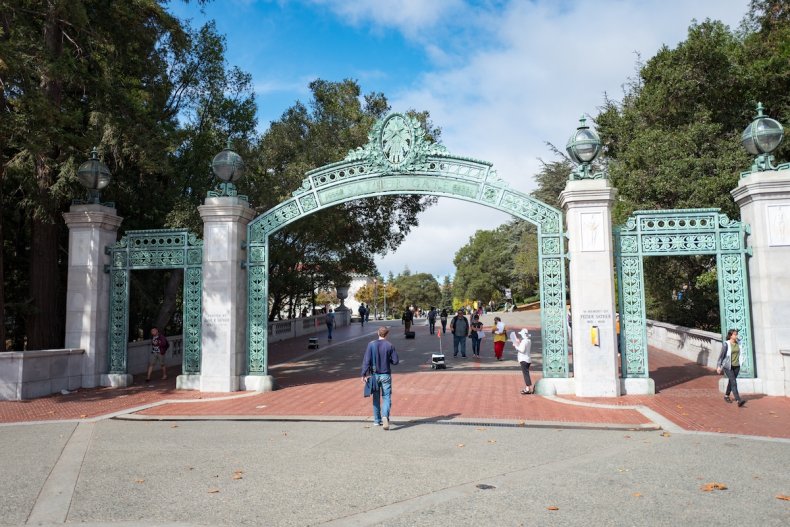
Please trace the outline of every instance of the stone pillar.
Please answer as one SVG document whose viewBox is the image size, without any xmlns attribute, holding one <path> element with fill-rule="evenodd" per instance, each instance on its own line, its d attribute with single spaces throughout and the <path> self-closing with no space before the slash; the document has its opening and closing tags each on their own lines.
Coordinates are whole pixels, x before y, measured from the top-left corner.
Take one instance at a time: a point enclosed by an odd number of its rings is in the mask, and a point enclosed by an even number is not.
<svg viewBox="0 0 790 527">
<path fill-rule="evenodd" d="M 618 370 L 615 325 L 615 298 L 611 209 L 616 192 L 606 179 L 585 179 L 569 181 L 560 196 L 560 202 L 566 213 L 570 265 L 569 282 L 572 314 L 573 384 L 576 396 L 593 397 L 615 397 L 621 394 Z"/>
<path fill-rule="evenodd" d="M 199 209 L 204 225 L 202 316 L 202 337 L 200 391 L 229 392 L 240 390 L 240 377 L 245 371 L 247 312 L 247 272 L 241 268 L 246 256 L 242 244 L 246 239 L 246 226 L 254 218 L 254 211 L 245 199 L 237 197 L 208 197 Z M 186 380 L 181 381 L 186 386 Z"/>
<path fill-rule="evenodd" d="M 70 212 L 62 214 L 69 231 L 69 253 L 67 287 L 67 304 L 65 338 L 65 348 L 85 350 L 82 362 L 82 387 L 95 387 L 100 385 L 123 386 L 131 383 L 131 375 L 108 375 L 108 340 L 110 275 L 105 272 L 105 265 L 110 263 L 109 256 L 105 254 L 105 248 L 117 241 L 117 233 L 123 219 L 119 216 L 114 208 L 96 204 L 71 205 Z"/>
<path fill-rule="evenodd" d="M 748 260 L 755 363 L 755 379 L 738 379 L 739 390 L 743 393 L 757 393 L 790 396 L 790 318 L 790 274 L 786 271 L 790 257 L 790 169 L 755 172 L 741 179 L 732 194 L 741 210 L 741 220 L 751 227 L 749 245 L 753 252 Z"/>
</svg>

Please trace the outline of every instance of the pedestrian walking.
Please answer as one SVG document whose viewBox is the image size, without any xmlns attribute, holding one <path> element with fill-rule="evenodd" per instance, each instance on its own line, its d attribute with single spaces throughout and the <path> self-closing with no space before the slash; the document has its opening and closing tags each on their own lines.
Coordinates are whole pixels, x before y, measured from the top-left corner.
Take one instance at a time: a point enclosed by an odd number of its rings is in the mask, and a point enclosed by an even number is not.
<svg viewBox="0 0 790 527">
<path fill-rule="evenodd" d="M 400 362 L 397 353 L 394 347 L 387 339 L 390 328 L 383 326 L 378 328 L 378 339 L 370 342 L 367 346 L 363 360 L 361 373 L 363 382 L 367 382 L 367 377 L 371 375 L 375 376 L 377 385 L 379 389 L 371 393 L 374 423 L 376 426 L 383 425 L 383 430 L 388 430 L 390 426 L 391 398 L 392 390 L 392 379 L 390 365 L 396 365 Z M 380 402 L 383 397 L 383 406 Z M 375 355 L 375 369 L 374 365 L 374 353 Z"/>
<path fill-rule="evenodd" d="M 719 374 L 724 373 L 728 379 L 728 383 L 725 393 L 724 399 L 727 403 L 731 403 L 730 393 L 732 393 L 740 408 L 747 402 L 741 398 L 737 386 L 737 378 L 743 358 L 740 347 L 738 336 L 738 330 L 734 329 L 730 329 L 727 333 L 725 341 L 723 342 L 722 349 L 717 361 L 717 371 Z"/>
<path fill-rule="evenodd" d="M 517 352 L 517 359 L 520 364 L 525 384 L 525 388 L 519 392 L 523 395 L 534 393 L 529 370 L 531 365 L 531 358 L 530 354 L 531 350 L 531 341 L 528 330 L 524 328 L 520 330 L 519 334 L 516 338 L 515 345 Z"/>
<path fill-rule="evenodd" d="M 494 345 L 494 353 L 497 361 L 501 361 L 502 359 L 505 343 L 507 338 L 505 326 L 500 317 L 496 316 L 494 319 L 493 339 Z"/>
<path fill-rule="evenodd" d="M 325 319 L 328 335 L 328 340 L 332 340 L 332 336 L 335 325 L 335 316 L 334 311 L 331 307 L 327 312 Z"/>
<path fill-rule="evenodd" d="M 480 346 L 482 338 L 483 326 L 482 322 L 480 322 L 480 317 L 476 314 L 472 317 L 470 337 L 472 344 L 472 351 L 474 356 L 480 358 Z"/>
<path fill-rule="evenodd" d="M 414 314 L 411 308 L 407 308 L 404 312 L 402 317 L 402 321 L 405 326 L 405 333 L 409 333 L 414 319 Z"/>
<path fill-rule="evenodd" d="M 363 327 L 366 320 L 366 308 L 364 303 L 361 303 L 358 309 L 358 312 L 360 316 L 360 322 Z"/>
<path fill-rule="evenodd" d="M 149 355 L 149 359 L 146 382 L 150 382 L 154 366 L 160 365 L 162 370 L 162 381 L 167 379 L 166 361 L 165 361 L 167 349 L 169 348 L 169 343 L 166 337 L 160 333 L 159 328 L 153 327 L 151 330 L 151 351 Z"/>
<path fill-rule="evenodd" d="M 442 328 L 442 333 L 446 335 L 446 329 L 448 317 L 448 313 L 446 309 L 447 308 L 443 308 L 439 315 Z"/>
<path fill-rule="evenodd" d="M 432 336 L 435 332 L 435 325 L 437 316 L 437 312 L 435 307 L 431 306 L 431 307 L 427 315 L 428 322 L 429 328 L 429 332 Z"/>
<path fill-rule="evenodd" d="M 459 309 L 456 315 L 451 321 L 451 331 L 453 334 L 453 356 L 456 357 L 460 351 L 462 358 L 466 358 L 466 339 L 469 333 L 469 323 L 464 315 L 462 310 Z"/>
</svg>

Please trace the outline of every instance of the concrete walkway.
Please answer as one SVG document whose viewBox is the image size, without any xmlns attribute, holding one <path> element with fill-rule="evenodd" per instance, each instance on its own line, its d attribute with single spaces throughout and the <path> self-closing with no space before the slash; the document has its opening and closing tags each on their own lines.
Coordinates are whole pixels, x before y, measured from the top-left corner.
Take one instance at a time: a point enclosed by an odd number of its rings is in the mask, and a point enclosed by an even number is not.
<svg viewBox="0 0 790 527">
<path fill-rule="evenodd" d="M 520 396 L 522 377 L 511 346 L 506 347 L 506 361 L 495 361 L 490 339 L 482 341 L 482 358 L 452 358 L 452 338 L 431 336 L 424 321 L 418 321 L 416 340 L 404 340 L 399 324 L 392 327 L 391 339 L 400 353 L 402 363 L 394 369 L 393 415 L 396 422 L 501 422 L 519 426 L 628 429 L 657 429 L 790 438 L 790 400 L 786 398 L 751 396 L 744 409 L 724 402 L 718 391 L 716 373 L 659 350 L 650 350 L 649 365 L 659 393 L 654 396 L 630 396 L 613 399 L 580 399 L 573 397 Z M 378 323 L 340 328 L 331 344 L 322 337 L 320 350 L 306 350 L 306 337 L 277 343 L 271 345 L 271 370 L 281 389 L 270 393 L 212 394 L 174 390 L 174 375 L 167 381 L 144 382 L 125 389 L 93 389 L 29 401 L 0 403 L 0 423 L 60 420 L 89 421 L 111 416 L 133 419 L 248 419 L 370 420 L 370 400 L 362 398 L 359 367 L 365 343 L 372 339 Z M 536 312 L 505 314 L 505 322 L 514 329 L 540 321 Z M 540 333 L 533 326 L 533 382 L 540 378 Z M 440 348 L 440 341 L 448 362 L 448 370 L 432 371 L 429 366 L 430 354 Z M 471 356 L 471 343 L 467 341 L 467 355 Z"/>
<path fill-rule="evenodd" d="M 522 377 L 509 349 L 504 362 L 494 360 L 490 341 L 483 343 L 483 359 L 451 359 L 449 336 L 441 340 L 450 365 L 448 371 L 430 371 L 427 358 L 439 345 L 439 337 L 427 335 L 427 327 L 417 325 L 418 339 L 405 341 L 399 326 L 392 327 L 392 338 L 404 362 L 395 368 L 392 430 L 384 431 L 370 422 L 370 400 L 362 398 L 358 371 L 363 347 L 376 328 L 374 324 L 340 329 L 331 345 L 324 340 L 318 351 L 307 351 L 305 338 L 272 345 L 271 368 L 281 387 L 273 393 L 209 394 L 175 391 L 173 379 L 116 390 L 85 390 L 26 402 L 0 403 L 0 461 L 4 483 L 0 493 L 0 525 L 60 525 L 78 522 L 84 525 L 385 525 L 389 526 L 504 525 L 665 525 L 696 523 L 711 525 L 786 525 L 790 519 L 790 407 L 786 398 L 752 397 L 743 409 L 724 403 L 716 390 L 716 373 L 655 350 L 650 351 L 651 373 L 660 391 L 656 396 L 596 400 L 518 395 Z M 530 325 L 528 317 L 507 321 L 515 327 Z M 539 370 L 539 342 L 536 338 L 533 357 Z"/>
</svg>

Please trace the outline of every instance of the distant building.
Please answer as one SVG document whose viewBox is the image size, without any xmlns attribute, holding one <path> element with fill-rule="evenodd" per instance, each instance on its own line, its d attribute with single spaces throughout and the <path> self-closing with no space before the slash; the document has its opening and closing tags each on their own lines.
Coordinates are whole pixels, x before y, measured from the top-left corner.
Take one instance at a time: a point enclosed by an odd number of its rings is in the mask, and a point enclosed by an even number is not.
<svg viewBox="0 0 790 527">
<path fill-rule="evenodd" d="M 351 310 L 354 316 L 358 316 L 358 309 L 361 303 L 355 297 L 356 293 L 364 286 L 367 285 L 371 287 L 373 286 L 373 278 L 369 276 L 356 274 L 352 274 L 351 279 L 348 297 L 345 301 L 345 305 Z M 371 304 L 371 310 L 373 307 Z"/>
</svg>

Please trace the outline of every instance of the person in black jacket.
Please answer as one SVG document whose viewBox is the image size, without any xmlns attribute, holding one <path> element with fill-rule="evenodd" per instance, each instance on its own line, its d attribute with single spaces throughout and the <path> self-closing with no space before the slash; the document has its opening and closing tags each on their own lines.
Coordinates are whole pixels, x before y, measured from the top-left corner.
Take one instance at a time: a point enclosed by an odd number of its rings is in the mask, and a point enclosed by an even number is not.
<svg viewBox="0 0 790 527">
<path fill-rule="evenodd" d="M 402 319 L 405 326 L 405 333 L 409 333 L 413 322 L 414 315 L 411 309 L 407 308 L 404 312 Z"/>
<path fill-rule="evenodd" d="M 466 339 L 469 334 L 469 323 L 464 315 L 462 310 L 458 310 L 456 315 L 451 322 L 451 330 L 453 334 L 453 356 L 456 357 L 460 351 L 462 357 L 466 359 Z"/>
</svg>

